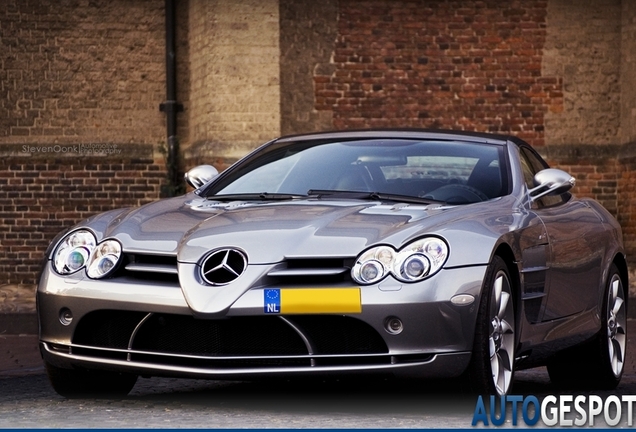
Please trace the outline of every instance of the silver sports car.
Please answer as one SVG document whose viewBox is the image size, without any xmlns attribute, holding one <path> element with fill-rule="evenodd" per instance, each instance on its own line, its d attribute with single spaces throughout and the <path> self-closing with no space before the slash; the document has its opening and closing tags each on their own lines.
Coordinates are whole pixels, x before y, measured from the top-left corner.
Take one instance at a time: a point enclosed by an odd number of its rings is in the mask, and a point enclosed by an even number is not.
<svg viewBox="0 0 636 432">
<path fill-rule="evenodd" d="M 37 293 L 41 350 L 53 388 L 60 394 L 70 397 L 93 392 L 127 394 L 139 376 L 159 375 L 213 379 L 368 374 L 429 378 L 456 377 L 473 391 L 502 395 L 510 392 L 515 369 L 546 365 L 553 382 L 578 383 L 590 388 L 614 388 L 621 378 L 625 360 L 628 273 L 620 226 L 602 206 L 590 199 L 576 199 L 570 192 L 575 179 L 561 170 L 551 169 L 529 145 L 514 137 L 470 133 L 407 130 L 331 132 L 285 137 L 268 142 L 220 174 L 211 166 L 198 166 L 185 175 L 196 190 L 183 196 L 95 215 L 59 235 L 48 249 Z"/>
</svg>

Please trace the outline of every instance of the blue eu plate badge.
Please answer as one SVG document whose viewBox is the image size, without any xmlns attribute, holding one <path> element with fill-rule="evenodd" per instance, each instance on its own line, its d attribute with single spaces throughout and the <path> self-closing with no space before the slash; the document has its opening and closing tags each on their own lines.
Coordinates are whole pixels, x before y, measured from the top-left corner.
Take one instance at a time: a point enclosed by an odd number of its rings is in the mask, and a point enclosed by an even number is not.
<svg viewBox="0 0 636 432">
<path fill-rule="evenodd" d="M 280 313 L 281 300 L 280 289 L 264 289 L 264 313 Z"/>
</svg>

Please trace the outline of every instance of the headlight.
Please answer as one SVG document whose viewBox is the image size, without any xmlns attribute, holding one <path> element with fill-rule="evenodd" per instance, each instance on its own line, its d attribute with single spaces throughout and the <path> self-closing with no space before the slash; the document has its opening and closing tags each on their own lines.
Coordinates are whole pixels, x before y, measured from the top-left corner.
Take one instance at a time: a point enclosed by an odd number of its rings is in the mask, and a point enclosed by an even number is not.
<svg viewBox="0 0 636 432">
<path fill-rule="evenodd" d="M 380 246 L 369 249 L 359 256 L 351 272 L 352 277 L 357 283 L 366 285 L 378 282 L 390 273 L 397 279 L 403 282 L 416 282 L 431 276 L 441 269 L 448 257 L 448 246 L 443 240 L 437 237 L 427 237 L 408 244 L 397 252 L 389 246 Z"/>
<path fill-rule="evenodd" d="M 119 242 L 115 240 L 106 240 L 98 245 L 93 252 L 87 266 L 87 275 L 91 278 L 99 279 L 105 276 L 115 269 L 121 256 L 121 246 Z"/>
<path fill-rule="evenodd" d="M 358 259 L 352 270 L 352 276 L 357 283 L 366 284 L 371 284 L 379 281 L 385 277 L 390 271 L 391 266 L 395 259 L 395 253 L 393 249 L 387 246 L 380 246 L 371 249 L 362 254 Z"/>
<path fill-rule="evenodd" d="M 86 230 L 79 230 L 70 234 L 63 239 L 58 246 L 54 254 L 54 268 L 59 274 L 64 275 L 73 273 L 84 267 L 89 259 L 91 253 L 96 245 L 96 240 L 92 233 Z"/>
<path fill-rule="evenodd" d="M 53 255 L 53 266 L 56 272 L 62 275 L 66 275 L 74 273 L 86 267 L 87 271 L 87 275 L 92 278 L 101 278 L 107 275 L 117 266 L 121 256 L 121 245 L 115 240 L 106 240 L 98 245 L 94 236 L 89 230 L 77 230 L 66 236 L 58 245 Z"/>
</svg>

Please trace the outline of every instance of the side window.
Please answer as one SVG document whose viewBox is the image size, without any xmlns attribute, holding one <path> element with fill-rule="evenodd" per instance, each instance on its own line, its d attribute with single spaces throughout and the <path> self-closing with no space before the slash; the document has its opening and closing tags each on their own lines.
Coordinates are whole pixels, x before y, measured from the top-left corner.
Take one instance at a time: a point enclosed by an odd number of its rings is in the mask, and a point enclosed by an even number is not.
<svg viewBox="0 0 636 432">
<path fill-rule="evenodd" d="M 525 182 L 529 189 L 534 188 L 534 175 L 545 168 L 546 166 L 533 152 L 526 148 L 522 147 L 520 150 L 522 168 Z M 558 195 L 554 196 L 545 196 L 537 201 L 540 207 L 549 207 L 561 204 L 565 201 L 563 195 Z"/>
</svg>

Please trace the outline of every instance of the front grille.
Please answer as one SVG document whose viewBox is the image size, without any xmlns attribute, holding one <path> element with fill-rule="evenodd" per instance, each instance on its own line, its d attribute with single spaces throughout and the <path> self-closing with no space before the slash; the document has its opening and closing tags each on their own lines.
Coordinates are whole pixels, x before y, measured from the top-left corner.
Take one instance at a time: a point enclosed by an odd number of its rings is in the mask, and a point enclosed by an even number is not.
<svg viewBox="0 0 636 432">
<path fill-rule="evenodd" d="M 313 285 L 336 285 L 342 283 L 351 283 L 350 272 L 354 262 L 354 258 L 286 258 L 283 262 L 276 266 L 268 272 L 266 282 L 268 286 Z"/>
<path fill-rule="evenodd" d="M 378 333 L 366 323 L 351 317 L 343 316 L 302 315 L 287 318 L 298 326 L 314 344 L 317 354 L 364 354 L 387 353 L 388 349 L 384 341 Z"/>
<path fill-rule="evenodd" d="M 121 264 L 114 277 L 120 276 L 141 280 L 161 282 L 168 282 L 178 284 L 177 256 L 154 255 L 131 253 L 125 253 Z"/>
<path fill-rule="evenodd" d="M 143 312 L 102 310 L 92 312 L 83 317 L 74 333 L 73 343 L 83 345 L 110 348 L 115 348 L 126 349 L 129 343 L 134 329 L 147 314 Z"/>
<path fill-rule="evenodd" d="M 305 345 L 300 337 L 292 328 L 276 317 L 246 317 L 221 320 L 199 320 L 187 316 L 156 314 L 146 321 L 138 333 L 133 344 L 133 349 L 138 350 L 197 355 L 208 355 L 223 356 L 294 355 L 307 354 Z"/>
<path fill-rule="evenodd" d="M 81 319 L 73 337 L 73 353 L 79 355 L 168 365 L 216 368 L 279 367 L 346 364 L 379 362 L 383 364 L 389 364 L 388 348 L 379 334 L 369 325 L 353 317 L 324 315 L 306 316 L 287 316 L 284 320 L 276 316 L 234 317 L 220 320 L 205 320 L 188 316 L 169 314 L 149 314 L 141 312 L 103 310 L 90 313 Z M 378 355 L 356 359 L 348 356 L 352 355 Z"/>
</svg>

